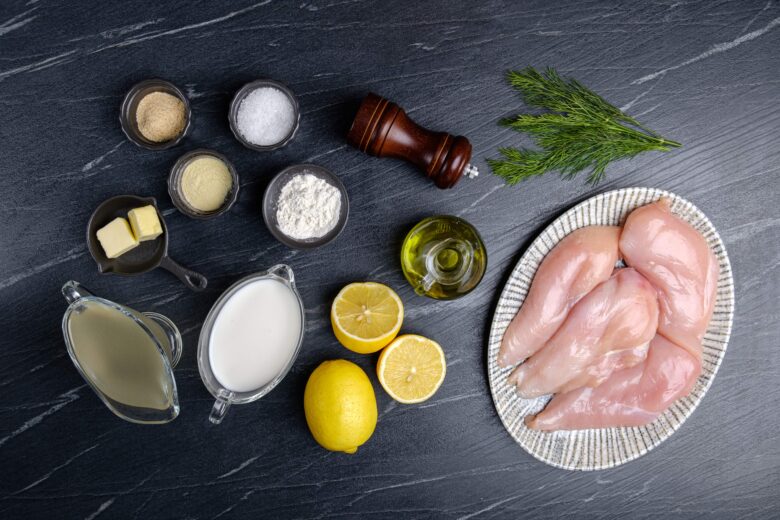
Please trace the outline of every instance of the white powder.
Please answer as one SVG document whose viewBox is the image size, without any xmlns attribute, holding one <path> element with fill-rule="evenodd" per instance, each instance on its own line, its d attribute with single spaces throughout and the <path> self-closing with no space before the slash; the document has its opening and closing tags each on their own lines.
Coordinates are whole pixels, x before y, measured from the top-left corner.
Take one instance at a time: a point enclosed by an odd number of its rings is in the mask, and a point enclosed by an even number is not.
<svg viewBox="0 0 780 520">
<path fill-rule="evenodd" d="M 277 205 L 277 222 L 282 233 L 296 240 L 319 238 L 332 231 L 339 221 L 341 205 L 341 191 L 329 183 L 307 171 L 290 179 L 282 188 Z"/>
<path fill-rule="evenodd" d="M 241 101 L 237 112 L 236 121 L 239 133 L 248 141 L 256 145 L 265 146 L 275 145 L 285 139 L 293 129 L 295 122 L 295 111 L 292 103 L 286 94 L 277 88 L 269 87 L 262 87 L 252 91 Z"/>
</svg>

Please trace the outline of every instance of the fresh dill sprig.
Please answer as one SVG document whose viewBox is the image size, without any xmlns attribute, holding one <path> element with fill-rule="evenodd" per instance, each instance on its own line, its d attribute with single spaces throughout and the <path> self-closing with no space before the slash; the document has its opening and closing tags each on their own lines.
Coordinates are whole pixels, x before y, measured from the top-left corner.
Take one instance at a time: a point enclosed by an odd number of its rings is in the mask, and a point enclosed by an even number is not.
<svg viewBox="0 0 780 520">
<path fill-rule="evenodd" d="M 681 146 L 678 142 L 665 139 L 626 114 L 574 79 L 563 78 L 550 67 L 543 73 L 529 67 L 521 71 L 509 71 L 506 79 L 521 95 L 526 105 L 549 111 L 538 115 L 523 114 L 500 122 L 504 125 L 533 137 L 540 150 L 509 148 L 499 148 L 502 159 L 491 159 L 487 161 L 494 173 L 511 185 L 527 178 L 543 174 L 549 171 L 557 171 L 566 178 L 571 178 L 581 171 L 589 169 L 588 181 L 594 185 L 603 179 L 607 167 L 611 162 L 632 157 L 649 150 L 666 151 Z"/>
</svg>

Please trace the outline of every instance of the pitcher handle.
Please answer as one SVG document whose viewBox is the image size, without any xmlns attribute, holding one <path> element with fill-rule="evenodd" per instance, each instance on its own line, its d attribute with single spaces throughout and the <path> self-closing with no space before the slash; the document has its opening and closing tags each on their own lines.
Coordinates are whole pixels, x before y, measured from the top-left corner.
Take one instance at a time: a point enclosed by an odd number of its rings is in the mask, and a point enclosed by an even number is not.
<svg viewBox="0 0 780 520">
<path fill-rule="evenodd" d="M 210 422 L 216 425 L 221 423 L 225 416 L 231 404 L 231 399 L 234 393 L 221 390 L 212 408 L 209 418 Z"/>
<path fill-rule="evenodd" d="M 170 357 L 169 362 L 172 369 L 176 367 L 181 357 L 183 349 L 183 341 L 179 329 L 172 320 L 161 314 L 152 312 L 143 312 L 142 314 L 156 322 L 163 330 L 167 337 L 170 347 Z"/>
</svg>

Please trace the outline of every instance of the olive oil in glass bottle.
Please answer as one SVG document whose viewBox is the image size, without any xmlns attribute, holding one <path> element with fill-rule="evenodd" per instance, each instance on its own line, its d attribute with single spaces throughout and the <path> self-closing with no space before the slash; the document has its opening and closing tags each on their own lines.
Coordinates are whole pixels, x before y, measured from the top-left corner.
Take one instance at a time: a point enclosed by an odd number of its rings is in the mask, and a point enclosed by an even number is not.
<svg viewBox="0 0 780 520">
<path fill-rule="evenodd" d="M 402 246 L 401 257 L 402 269 L 407 280 L 418 294 L 441 300 L 458 298 L 473 290 L 482 279 L 487 266 L 487 254 L 483 243 L 476 229 L 466 221 L 458 217 L 445 215 L 429 217 L 419 222 L 407 235 Z"/>
</svg>

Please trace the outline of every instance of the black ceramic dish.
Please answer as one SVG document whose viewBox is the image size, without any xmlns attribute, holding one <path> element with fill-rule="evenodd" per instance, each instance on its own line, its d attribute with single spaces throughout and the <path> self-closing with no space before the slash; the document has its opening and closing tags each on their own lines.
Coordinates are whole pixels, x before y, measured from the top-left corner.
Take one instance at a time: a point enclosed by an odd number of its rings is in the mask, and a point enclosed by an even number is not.
<svg viewBox="0 0 780 520">
<path fill-rule="evenodd" d="M 239 177 L 232 163 L 223 155 L 212 150 L 204 149 L 197 149 L 186 153 L 178 159 L 172 168 L 168 180 L 168 191 L 173 203 L 179 211 L 192 218 L 199 219 L 207 219 L 215 217 L 226 212 L 233 206 L 237 199 L 239 190 Z M 232 185 L 231 190 L 226 197 L 222 206 L 216 210 L 211 212 L 202 212 L 192 207 L 188 204 L 181 191 L 180 187 L 181 177 L 188 164 L 194 159 L 200 156 L 212 156 L 222 161 L 226 166 L 232 178 Z"/>
<path fill-rule="evenodd" d="M 189 100 L 183 92 L 170 82 L 160 79 L 149 79 L 136 84 L 127 93 L 123 101 L 120 112 L 120 122 L 123 131 L 130 141 L 141 147 L 152 150 L 161 150 L 170 148 L 176 145 L 183 139 L 190 129 L 192 116 Z M 172 140 L 161 142 L 150 141 L 143 136 L 139 130 L 136 118 L 136 110 L 141 99 L 152 92 L 165 92 L 178 98 L 184 103 L 186 120 L 185 125 L 180 134 Z"/>
<path fill-rule="evenodd" d="M 294 137 L 299 127 L 300 121 L 300 112 L 299 103 L 294 93 L 285 85 L 277 81 L 269 79 L 259 79 L 246 84 L 237 91 L 231 102 L 228 116 L 230 128 L 236 139 L 246 147 L 258 151 L 271 151 L 282 147 L 289 143 Z M 239 107 L 241 103 L 252 91 L 264 87 L 270 87 L 275 88 L 286 94 L 292 104 L 294 111 L 294 123 L 293 127 L 287 136 L 279 142 L 271 145 L 260 145 L 250 142 L 244 138 L 238 129 L 237 124 L 237 116 Z"/>
<path fill-rule="evenodd" d="M 162 267 L 175 275 L 189 288 L 198 292 L 206 288 L 207 280 L 203 275 L 183 267 L 168 256 L 168 231 L 164 220 L 158 209 L 158 216 L 163 232 L 160 236 L 153 240 L 141 242 L 138 246 L 117 258 L 111 259 L 107 257 L 97 238 L 97 231 L 117 217 L 127 218 L 127 213 L 132 209 L 152 204 L 157 210 L 156 199 L 152 197 L 147 198 L 130 195 L 120 195 L 104 201 L 93 213 L 89 220 L 87 230 L 87 242 L 90 253 L 97 264 L 99 272 L 104 274 L 109 273 L 120 275 L 135 275 L 145 273 L 158 267 Z"/>
<path fill-rule="evenodd" d="M 320 166 L 312 164 L 297 164 L 286 168 L 277 174 L 271 181 L 266 189 L 263 199 L 263 217 L 266 225 L 275 238 L 287 246 L 297 249 L 310 249 L 322 246 L 334 240 L 344 228 L 348 220 L 349 208 L 348 194 L 343 184 L 337 176 L 330 171 Z M 341 194 L 341 205 L 338 223 L 331 231 L 322 237 L 303 240 L 294 239 L 284 234 L 279 228 L 277 217 L 278 201 L 281 190 L 291 178 L 304 173 L 310 173 L 324 180 L 339 190 Z"/>
</svg>

